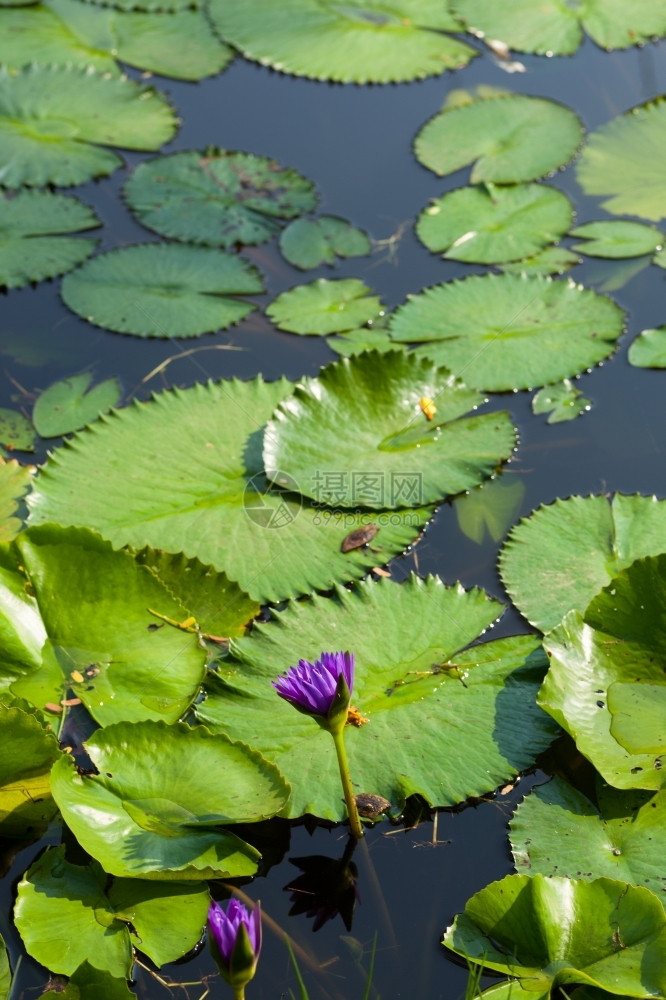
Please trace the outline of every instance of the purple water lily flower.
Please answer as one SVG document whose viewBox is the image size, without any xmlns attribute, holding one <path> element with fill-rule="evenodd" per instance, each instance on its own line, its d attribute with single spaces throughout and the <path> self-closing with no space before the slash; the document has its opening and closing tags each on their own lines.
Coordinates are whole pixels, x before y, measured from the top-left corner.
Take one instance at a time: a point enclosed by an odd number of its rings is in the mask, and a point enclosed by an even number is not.
<svg viewBox="0 0 666 1000">
<path fill-rule="evenodd" d="M 226 909 L 215 901 L 211 902 L 208 913 L 208 924 L 210 949 L 222 974 L 238 994 L 242 995 L 243 987 L 254 975 L 261 948 L 261 917 L 259 904 L 250 911 L 243 904 L 232 898 L 226 905 Z"/>
<path fill-rule="evenodd" d="M 297 666 L 291 666 L 285 675 L 272 682 L 279 695 L 306 713 L 327 717 L 335 700 L 340 676 L 343 677 L 350 696 L 353 687 L 354 675 L 354 654 L 347 652 L 322 652 L 320 658 L 313 663 L 301 659 Z"/>
</svg>

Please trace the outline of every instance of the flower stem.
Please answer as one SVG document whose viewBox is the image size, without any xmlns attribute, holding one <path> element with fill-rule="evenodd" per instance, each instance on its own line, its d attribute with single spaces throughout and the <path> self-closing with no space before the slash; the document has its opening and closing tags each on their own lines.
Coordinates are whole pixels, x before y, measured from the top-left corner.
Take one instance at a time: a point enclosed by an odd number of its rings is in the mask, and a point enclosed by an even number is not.
<svg viewBox="0 0 666 1000">
<path fill-rule="evenodd" d="M 352 785 L 344 739 L 343 728 L 336 732 L 331 732 L 334 741 L 338 762 L 343 790 L 349 818 L 351 834 L 355 839 L 361 839 L 364 835 L 363 828 L 359 816 Z"/>
<path fill-rule="evenodd" d="M 233 994 L 234 1000 L 245 1000 L 245 985 L 237 987 L 233 987 Z"/>
</svg>

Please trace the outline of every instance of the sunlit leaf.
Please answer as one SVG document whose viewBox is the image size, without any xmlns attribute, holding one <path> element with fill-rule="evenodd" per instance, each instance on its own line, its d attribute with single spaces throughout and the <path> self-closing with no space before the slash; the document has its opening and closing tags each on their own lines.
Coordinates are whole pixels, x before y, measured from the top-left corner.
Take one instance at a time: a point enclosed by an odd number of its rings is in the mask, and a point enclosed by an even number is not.
<svg viewBox="0 0 666 1000">
<path fill-rule="evenodd" d="M 640 45 L 652 38 L 666 33 L 666 12 L 660 0 L 634 0 L 628 5 L 625 0 L 587 0 L 580 4 L 563 3 L 558 0 L 536 3 L 531 0 L 504 0 L 499 4 L 493 0 L 451 0 L 452 9 L 465 23 L 468 30 L 483 37 L 500 40 L 518 51 L 549 55 L 571 55 L 576 51 L 583 37 L 583 29 L 601 47 L 611 49 Z"/>
<path fill-rule="evenodd" d="M 238 243 L 249 245 L 269 240 L 281 227 L 285 220 L 314 209 L 318 200 L 313 184 L 292 169 L 280 167 L 274 160 L 252 154 L 222 150 L 212 147 L 202 151 L 182 152 L 160 157 L 140 164 L 131 175 L 124 188 L 124 195 L 132 211 L 143 225 L 169 238 L 212 246 L 230 247 Z"/>
<path fill-rule="evenodd" d="M 590 409 L 590 401 L 583 396 L 580 390 L 575 387 L 569 379 L 564 379 L 563 381 L 554 385 L 547 385 L 536 393 L 532 401 L 532 409 L 535 414 L 549 414 L 547 420 L 549 424 L 571 420 Z"/>
<path fill-rule="evenodd" d="M 341 543 L 351 531 L 367 524 L 369 514 L 320 509 L 299 497 L 295 482 L 276 489 L 266 480 L 261 455 L 265 425 L 277 405 L 294 387 L 284 379 L 267 385 L 260 377 L 247 383 L 234 380 L 162 393 L 146 404 L 137 404 L 96 422 L 56 452 L 40 475 L 38 490 L 31 495 L 32 520 L 76 524 L 87 523 L 118 545 L 149 546 L 194 557 L 224 572 L 256 600 L 276 601 L 364 576 L 372 566 L 383 565 L 415 540 L 433 511 L 429 508 L 411 509 L 398 513 L 378 512 L 371 517 L 380 530 L 372 546 L 341 553 Z M 178 469 L 155 490 L 161 462 L 172 468 L 175 455 Z M 91 462 L 97 471 L 94 480 L 90 476 Z"/>
<path fill-rule="evenodd" d="M 240 321 L 255 307 L 237 296 L 259 293 L 264 289 L 261 279 L 255 268 L 241 258 L 216 249 L 160 243 L 150 243 L 121 248 L 97 256 L 66 277 L 61 286 L 62 298 L 68 307 L 96 326 L 141 337 L 186 338 L 226 328 Z"/>
<path fill-rule="evenodd" d="M 283 472 L 299 484 L 300 491 L 318 503 L 354 509 L 361 507 L 382 510 L 435 502 L 469 488 L 490 477 L 500 464 L 509 458 L 515 446 L 515 430 L 507 412 L 464 416 L 484 402 L 479 394 L 427 360 L 400 352 L 385 354 L 366 352 L 328 365 L 317 379 L 304 379 L 280 406 L 267 426 L 264 444 L 264 461 L 268 476 L 278 483 Z M 434 401 L 435 411 L 429 418 L 425 413 L 424 400 Z M 344 475 L 327 484 L 327 474 L 344 469 Z M 351 428 L 353 433 L 341 434 L 341 428 Z"/>
<path fill-rule="evenodd" d="M 518 260 L 536 254 L 548 244 L 558 241 L 570 227 L 573 216 L 573 208 L 567 197 L 555 189 L 544 185 L 530 184 L 502 187 L 488 184 L 458 189 L 434 200 L 419 216 L 416 226 L 417 235 L 427 248 L 450 259 L 482 263 L 498 263 Z"/>
<path fill-rule="evenodd" d="M 413 296 L 391 316 L 389 326 L 391 337 L 400 342 L 428 341 L 416 352 L 463 375 L 466 383 L 477 388 L 493 391 L 526 388 L 552 383 L 583 371 L 611 354 L 623 329 L 624 313 L 613 301 L 568 281 L 557 281 L 547 278 L 506 275 L 474 275 L 465 279 L 435 286 Z"/>
<path fill-rule="evenodd" d="M 130 149 L 153 150 L 170 140 L 177 129 L 175 115 L 163 96 L 124 77 L 113 77 L 90 68 L 28 66 L 18 72 L 0 69 L 0 141 L 3 147 L 3 162 L 0 168 L 0 184 L 6 187 L 79 184 L 93 177 L 109 174 L 123 162 L 116 154 L 100 147 L 111 145 Z"/>
<path fill-rule="evenodd" d="M 629 347 L 628 357 L 629 363 L 637 367 L 658 368 L 666 368 L 666 326 L 653 329 L 646 329 L 640 333 Z"/>
<path fill-rule="evenodd" d="M 233 644 L 233 657 L 221 663 L 219 673 L 206 680 L 207 698 L 196 707 L 197 716 L 208 726 L 254 745 L 278 765 L 292 785 L 292 796 L 284 812 L 293 817 L 308 813 L 336 821 L 345 818 L 335 753 L 330 737 L 315 721 L 278 697 L 270 682 L 301 658 L 316 659 L 323 650 L 351 648 L 356 662 L 352 703 L 368 721 L 358 727 L 348 724 L 345 733 L 354 790 L 382 795 L 400 810 L 407 796 L 418 793 L 434 805 L 451 805 L 493 788 L 523 768 L 551 741 L 556 730 L 534 704 L 534 689 L 546 664 L 535 638 L 524 636 L 469 646 L 495 619 L 502 607 L 479 590 L 464 591 L 460 585 L 447 587 L 436 577 L 423 581 L 413 576 L 403 584 L 366 581 L 349 590 L 338 587 L 332 597 L 292 603 L 271 622 L 254 628 L 250 637 Z"/>
<path fill-rule="evenodd" d="M 599 221 L 585 224 L 569 231 L 571 236 L 584 238 L 586 242 L 575 245 L 572 249 L 588 256 L 614 258 L 630 258 L 650 254 L 660 249 L 664 241 L 664 234 L 654 227 L 627 221 Z"/>
<path fill-rule="evenodd" d="M 15 914 L 15 921 L 29 954 L 52 971 L 73 976 L 74 985 L 85 984 L 83 970 L 76 972 L 84 963 L 89 962 L 88 977 L 93 978 L 95 969 L 124 980 L 129 977 L 133 963 L 132 944 L 159 965 L 177 960 L 189 951 L 200 939 L 210 899 L 206 885 L 173 882 L 164 884 L 140 879 L 115 879 L 109 888 L 109 877 L 95 860 L 82 867 L 66 860 L 64 846 L 48 849 L 28 870 L 19 885 Z M 74 993 L 73 997 L 89 1000 L 91 993 Z M 125 989 L 119 996 L 131 996 Z"/>
<path fill-rule="evenodd" d="M 10 409 L 0 408 L 0 443 L 11 450 L 16 449 L 30 452 L 34 451 L 35 433 L 30 421 L 21 413 Z"/>
<path fill-rule="evenodd" d="M 95 228 L 101 224 L 93 211 L 75 198 L 46 191 L 22 191 L 12 196 L 0 197 L 0 285 L 15 288 L 64 273 L 77 265 L 92 253 L 97 241 L 59 235 Z"/>
<path fill-rule="evenodd" d="M 26 705 L 19 702 L 14 703 L 5 696 L 0 703 L 0 739 L 4 748 L 0 764 L 0 833 L 5 837 L 22 837 L 35 834 L 41 835 L 57 810 L 51 795 L 49 777 L 52 765 L 61 755 L 56 737 L 41 717 Z"/>
<path fill-rule="evenodd" d="M 317 0 L 284 0 L 278 5 L 272 0 L 246 0 L 241 4 L 229 3 L 225 0 L 210 0 L 209 9 L 214 26 L 223 39 L 241 50 L 245 56 L 285 72 L 321 80 L 361 83 L 387 83 L 421 78 L 463 66 L 477 53 L 473 48 L 443 32 L 460 30 L 460 23 L 448 12 L 445 4 L 424 0 L 363 0 L 359 4 L 328 3 L 324 5 Z"/>
<path fill-rule="evenodd" d="M 37 469 L 33 466 L 22 466 L 15 460 L 6 461 L 3 458 L 0 462 L 0 542 L 7 542 L 12 540 L 22 528 L 22 520 L 18 517 L 14 516 L 19 502 L 31 486 L 33 476 Z"/>
<path fill-rule="evenodd" d="M 659 996 L 666 990 L 666 914 L 660 900 L 649 890 L 606 878 L 589 881 L 545 877 L 538 874 L 532 877 L 525 875 L 509 875 L 476 893 L 444 934 L 443 945 L 472 962 L 517 978 L 530 996 L 575 984 L 588 984 L 616 995 L 643 998 Z"/>
<path fill-rule="evenodd" d="M 659 894 L 666 891 L 663 857 L 666 850 L 666 790 L 653 794 L 642 791 L 620 791 L 597 781 L 598 807 L 558 776 L 534 789 L 519 806 L 510 823 L 511 843 L 516 868 L 534 873 L 589 879 L 605 876 L 644 886 Z"/>
<path fill-rule="evenodd" d="M 604 196 L 601 206 L 614 215 L 637 215 L 657 222 L 666 216 L 666 178 L 660 166 L 666 154 L 666 101 L 660 98 L 637 107 L 614 119 L 591 133 L 576 168 L 577 178 L 586 195 Z"/>
<path fill-rule="evenodd" d="M 345 220 L 330 215 L 322 215 L 315 219 L 300 218 L 291 223 L 280 235 L 280 250 L 287 261 L 294 266 L 304 270 L 315 268 L 323 264 L 333 265 L 337 256 L 344 258 L 367 255 L 371 252 L 372 246 L 368 236 Z"/>
<path fill-rule="evenodd" d="M 666 770 L 662 766 L 666 750 L 666 682 L 662 663 L 666 639 L 662 610 L 666 592 L 666 555 L 641 558 L 614 577 L 583 613 L 572 611 L 543 640 L 550 657 L 550 668 L 539 697 L 539 702 L 572 736 L 578 748 L 610 784 L 619 788 L 657 789 L 666 785 Z"/>
<path fill-rule="evenodd" d="M 482 543 L 487 532 L 493 541 L 498 542 L 502 539 L 520 509 L 525 492 L 524 482 L 519 477 L 511 478 L 503 476 L 484 483 L 479 487 L 456 499 L 454 505 L 459 528 L 463 534 L 478 544 Z"/>
<path fill-rule="evenodd" d="M 330 280 L 320 278 L 307 285 L 298 286 L 280 294 L 266 309 L 266 313 L 281 330 L 308 335 L 321 335 L 350 331 L 381 316 L 383 311 L 382 303 L 377 296 L 369 295 L 370 289 L 358 279 L 353 278 Z"/>
<path fill-rule="evenodd" d="M 273 816 L 284 807 L 290 792 L 278 768 L 249 747 L 214 734 L 201 727 L 193 729 L 181 723 L 169 726 L 159 722 L 119 723 L 98 731 L 85 743 L 88 754 L 100 773 L 80 776 L 69 758 L 64 757 L 52 770 L 52 791 L 63 817 L 81 845 L 112 874 L 161 881 L 209 879 L 253 874 L 260 856 L 256 850 L 225 828 L 229 824 L 253 822 Z"/>
<path fill-rule="evenodd" d="M 416 137 L 414 148 L 417 159 L 438 175 L 448 174 L 474 163 L 471 175 L 471 183 L 490 182 L 505 184 L 533 180 L 546 175 L 569 162 L 575 154 L 583 139 L 583 129 L 580 121 L 572 110 L 549 100 L 521 95 L 502 95 L 482 98 L 447 108 L 425 124 Z"/>
<path fill-rule="evenodd" d="M 499 565 L 503 582 L 513 601 L 529 621 L 542 630 L 552 628 L 571 608 L 583 613 L 592 598 L 619 572 L 639 558 L 666 550 L 666 502 L 647 496 L 615 494 L 611 502 L 604 496 L 574 497 L 541 507 L 519 523 L 512 531 L 500 554 Z"/>
<path fill-rule="evenodd" d="M 42 438 L 56 437 L 79 429 L 96 419 L 100 414 L 107 411 L 118 402 L 122 391 L 116 378 L 108 379 L 88 390 L 92 377 L 90 371 L 79 375 L 75 375 L 55 383 L 39 395 L 33 410 L 33 421 L 36 429 Z"/>
</svg>

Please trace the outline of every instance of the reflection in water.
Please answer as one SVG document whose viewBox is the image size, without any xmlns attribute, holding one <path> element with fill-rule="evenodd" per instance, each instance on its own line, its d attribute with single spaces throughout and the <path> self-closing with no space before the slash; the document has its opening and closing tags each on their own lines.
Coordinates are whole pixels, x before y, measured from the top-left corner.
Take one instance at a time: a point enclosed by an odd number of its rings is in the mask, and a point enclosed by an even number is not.
<svg viewBox="0 0 666 1000">
<path fill-rule="evenodd" d="M 313 932 L 317 931 L 328 921 L 340 914 L 347 931 L 351 930 L 355 905 L 360 899 L 357 883 L 358 869 L 351 860 L 357 841 L 350 837 L 342 857 L 338 859 L 317 855 L 288 859 L 303 872 L 288 883 L 283 889 L 292 893 L 291 898 L 292 905 L 289 916 L 305 913 L 307 917 L 314 918 Z"/>
</svg>

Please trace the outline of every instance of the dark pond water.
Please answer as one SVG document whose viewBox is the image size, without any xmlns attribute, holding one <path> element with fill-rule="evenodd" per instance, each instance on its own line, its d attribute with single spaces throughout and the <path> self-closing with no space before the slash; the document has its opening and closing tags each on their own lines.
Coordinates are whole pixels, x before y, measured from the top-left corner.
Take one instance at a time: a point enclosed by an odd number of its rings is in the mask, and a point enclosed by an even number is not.
<svg viewBox="0 0 666 1000">
<path fill-rule="evenodd" d="M 555 99 L 576 109 L 589 130 L 631 107 L 666 91 L 666 45 L 608 54 L 587 42 L 575 57 L 563 59 L 521 58 L 527 72 L 508 76 L 487 53 L 459 73 L 408 85 L 357 88 L 298 81 L 238 59 L 222 76 L 196 85 L 157 80 L 179 111 L 183 125 L 170 150 L 216 145 L 270 156 L 310 177 L 318 187 L 323 211 L 339 215 L 366 229 L 377 243 L 373 255 L 341 264 L 334 275 L 362 277 L 393 308 L 406 294 L 476 270 L 437 259 L 416 241 L 411 223 L 429 199 L 466 182 L 466 171 L 441 180 L 415 162 L 410 145 L 419 127 L 441 107 L 450 89 L 486 84 Z M 436 818 L 425 815 L 412 831 L 380 823 L 356 851 L 360 896 L 349 932 L 338 915 L 315 934 L 306 915 L 289 917 L 290 893 L 283 890 L 299 872 L 288 858 L 319 854 L 338 859 L 345 852 L 345 831 L 274 824 L 267 856 L 276 862 L 267 874 L 244 887 L 251 899 L 260 899 L 267 917 L 264 954 L 247 997 L 277 1000 L 298 987 L 281 935 L 286 930 L 294 941 L 311 997 L 361 999 L 374 936 L 377 949 L 371 997 L 455 1000 L 464 990 L 467 972 L 448 960 L 439 944 L 442 931 L 473 892 L 512 870 L 505 825 L 518 800 L 539 776 L 526 778 L 506 795 Z M 592 401 L 593 410 L 573 422 L 551 426 L 531 413 L 529 392 L 493 397 L 490 408 L 508 408 L 520 429 L 520 448 L 503 475 L 524 484 L 521 515 L 559 496 L 615 491 L 666 494 L 666 398 L 662 373 L 629 367 L 626 348 L 638 331 L 665 323 L 664 271 L 648 266 L 631 277 L 632 262 L 588 261 L 575 269 L 576 281 L 611 293 L 628 312 L 628 329 L 614 358 L 581 379 L 579 386 Z M 60 303 L 57 281 L 5 295 L 0 340 L 0 405 L 30 409 L 30 394 L 60 377 L 91 368 L 97 379 L 119 375 L 127 401 L 162 388 L 212 378 L 313 374 L 334 355 L 322 340 L 280 333 L 258 314 L 231 331 L 190 341 L 144 341 L 98 330 L 68 312 Z M 394 578 L 401 579 L 412 570 L 483 587 L 506 600 L 495 569 L 497 544 L 488 537 L 479 545 L 461 534 L 455 504 L 445 504 L 413 553 L 394 562 Z M 154 239 L 131 220 L 118 195 L 128 171 L 120 170 L 109 180 L 80 187 L 76 193 L 94 206 L 103 221 L 102 249 Z M 143 997 L 202 997 L 214 968 L 205 951 L 188 962 L 161 970 L 161 977 L 192 986 L 168 988 L 146 970 L 137 970 L 137 993 Z M 303 277 L 285 263 L 272 243 L 246 252 L 266 276 L 268 302 L 281 290 L 330 272 L 326 268 Z M 0 928 L 16 964 L 22 949 L 8 918 L 15 882 L 41 847 L 23 848 L 6 875 Z M 551 180 L 574 200 L 579 223 L 605 216 L 594 200 L 583 197 L 570 168 Z M 11 1000 L 39 995 L 47 975 L 23 957 Z M 528 629 L 515 611 L 508 610 L 495 633 L 510 634 Z M 194 348 L 197 352 L 171 362 L 161 375 L 147 377 L 161 361 Z M 227 987 L 215 977 L 209 983 L 211 995 L 227 995 Z M 165 469 L 175 460 L 164 440 Z M 441 760 L 441 768 L 456 768 L 456 760 Z M 142 157 L 128 156 L 128 169 Z"/>
</svg>

